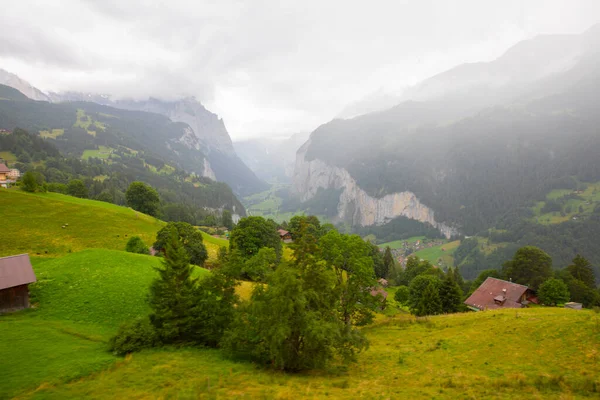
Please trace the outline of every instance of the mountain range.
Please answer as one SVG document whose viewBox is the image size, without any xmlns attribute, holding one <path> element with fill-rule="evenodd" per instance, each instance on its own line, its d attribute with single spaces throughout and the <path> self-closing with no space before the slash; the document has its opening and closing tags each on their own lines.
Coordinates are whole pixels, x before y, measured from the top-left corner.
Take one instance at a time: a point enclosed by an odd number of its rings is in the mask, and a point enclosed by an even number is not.
<svg viewBox="0 0 600 400">
<path fill-rule="evenodd" d="M 28 121 L 15 117 L 14 113 L 5 117 L 4 122 L 5 128 L 12 128 L 18 126 L 34 131 L 71 128 L 70 121 L 64 121 L 57 125 L 55 117 L 53 121 L 45 119 L 44 111 L 61 109 L 61 105 L 70 104 L 79 109 L 98 113 L 97 118 L 102 124 L 110 126 L 116 124 L 117 120 L 105 116 L 119 114 L 121 118 L 137 121 L 129 126 L 120 126 L 121 134 L 137 136 L 141 141 L 152 139 L 153 151 L 160 154 L 186 171 L 227 183 L 238 195 L 242 196 L 264 190 L 267 186 L 243 162 L 236 154 L 223 120 L 208 110 L 194 98 L 184 98 L 177 101 L 165 101 L 152 98 L 142 101 L 122 99 L 114 100 L 108 95 L 72 92 L 58 93 L 45 93 L 15 75 L 0 69 L 0 83 L 17 89 L 31 100 L 35 100 L 40 103 L 23 106 L 31 110 L 25 113 L 31 115 L 38 113 L 37 118 Z M 164 131 L 153 134 L 137 132 L 142 125 L 154 131 L 154 127 L 148 127 L 158 120 Z"/>
<path fill-rule="evenodd" d="M 548 193 L 558 189 L 575 191 L 600 180 L 600 164 L 596 161 L 600 150 L 600 101 L 597 95 L 600 91 L 600 26 L 595 26 L 582 34 L 540 36 L 517 44 L 494 61 L 462 65 L 435 76 L 405 91 L 400 102 L 393 107 L 348 119 L 336 119 L 317 128 L 298 152 L 292 187 L 297 197 L 304 202 L 320 197 L 326 192 L 337 195 L 337 211 L 332 220 L 358 226 L 385 226 L 398 219 L 412 219 L 434 227 L 446 237 L 480 234 L 496 228 L 513 234 L 514 241 L 535 242 L 532 231 L 547 229 L 534 224 L 524 229 L 522 223 L 533 220 L 532 210 L 536 202 L 544 202 Z M 555 232 L 539 234 L 545 237 L 571 225 L 597 230 L 596 213 L 573 215 L 573 221 L 553 226 Z M 576 251 L 578 244 L 574 243 L 570 251 Z"/>
</svg>

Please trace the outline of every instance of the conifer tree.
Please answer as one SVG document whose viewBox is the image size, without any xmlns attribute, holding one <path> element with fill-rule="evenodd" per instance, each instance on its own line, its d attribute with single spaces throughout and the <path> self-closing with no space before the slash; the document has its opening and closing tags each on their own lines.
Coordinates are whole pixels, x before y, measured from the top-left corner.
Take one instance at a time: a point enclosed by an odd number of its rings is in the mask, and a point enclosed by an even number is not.
<svg viewBox="0 0 600 400">
<path fill-rule="evenodd" d="M 431 281 L 425 288 L 418 302 L 415 314 L 418 316 L 435 315 L 442 313 L 442 306 L 441 302 L 436 285 Z"/>
<path fill-rule="evenodd" d="M 191 341 L 190 333 L 193 320 L 192 310 L 195 302 L 195 281 L 192 277 L 192 267 L 189 263 L 189 255 L 178 238 L 177 232 L 173 229 L 170 233 L 165 255 L 162 264 L 162 268 L 158 268 L 159 277 L 154 280 L 150 288 L 149 303 L 152 310 L 150 320 L 162 342 L 169 343 Z"/>
<path fill-rule="evenodd" d="M 441 302 L 442 308 L 442 312 L 447 313 L 453 313 L 458 312 L 461 303 L 462 295 L 462 291 L 454 279 L 454 273 L 451 268 L 447 273 L 445 278 L 442 283 L 439 290 L 439 294 Z"/>
<path fill-rule="evenodd" d="M 392 271 L 394 267 L 394 259 L 393 255 L 389 246 L 386 246 L 386 247 L 383 259 L 383 266 L 384 266 L 379 277 L 387 279 L 390 273 L 390 271 Z"/>
<path fill-rule="evenodd" d="M 594 272 L 592 267 L 589 261 L 580 255 L 578 253 L 575 258 L 572 260 L 572 264 L 567 267 L 567 271 L 575 278 L 583 282 L 592 289 L 596 288 Z"/>
</svg>

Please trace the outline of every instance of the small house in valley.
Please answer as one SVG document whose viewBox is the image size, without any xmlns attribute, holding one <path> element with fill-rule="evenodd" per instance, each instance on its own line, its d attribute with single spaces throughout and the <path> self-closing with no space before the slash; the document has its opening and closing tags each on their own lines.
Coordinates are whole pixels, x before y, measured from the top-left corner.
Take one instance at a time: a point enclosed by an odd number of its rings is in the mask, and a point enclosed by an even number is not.
<svg viewBox="0 0 600 400">
<path fill-rule="evenodd" d="M 292 238 L 291 233 L 283 229 L 278 229 L 278 233 L 281 239 L 284 243 L 290 243 L 292 242 Z"/>
<path fill-rule="evenodd" d="M 30 308 L 28 284 L 36 282 L 36 278 L 28 254 L 22 254 L 13 256 L 0 258 L 0 313 L 9 311 L 13 311 L 25 308 Z"/>
<path fill-rule="evenodd" d="M 21 174 L 20 170 L 13 168 L 14 169 L 10 169 L 10 171 L 7 175 L 8 178 L 11 179 L 16 180 L 20 178 Z"/>
<path fill-rule="evenodd" d="M 11 173 L 11 169 L 9 169 L 5 164 L 1 163 L 0 163 L 0 186 L 5 188 L 9 186 L 12 183 L 14 183 L 14 179 L 13 179 L 8 175 Z"/>
<path fill-rule="evenodd" d="M 524 307 L 531 302 L 537 303 L 537 299 L 534 292 L 526 286 L 503 280 L 491 277 L 488 277 L 464 303 L 470 308 L 477 311 L 481 311 L 489 309 L 514 308 L 520 308 Z"/>
</svg>

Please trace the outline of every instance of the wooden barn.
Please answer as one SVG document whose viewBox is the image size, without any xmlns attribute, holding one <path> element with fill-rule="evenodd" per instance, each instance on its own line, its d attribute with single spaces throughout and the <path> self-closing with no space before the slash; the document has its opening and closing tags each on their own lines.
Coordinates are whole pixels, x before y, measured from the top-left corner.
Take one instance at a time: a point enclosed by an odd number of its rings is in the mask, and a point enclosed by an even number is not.
<svg viewBox="0 0 600 400">
<path fill-rule="evenodd" d="M 13 256 L 0 258 L 0 313 L 9 311 L 13 311 L 30 307 L 28 285 L 37 281 L 28 254 L 22 254 Z"/>
</svg>

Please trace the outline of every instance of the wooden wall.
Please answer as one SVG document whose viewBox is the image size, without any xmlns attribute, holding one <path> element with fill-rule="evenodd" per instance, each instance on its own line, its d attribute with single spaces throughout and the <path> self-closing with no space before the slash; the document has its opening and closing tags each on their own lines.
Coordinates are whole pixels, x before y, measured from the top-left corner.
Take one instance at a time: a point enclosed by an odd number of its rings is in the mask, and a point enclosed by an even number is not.
<svg viewBox="0 0 600 400">
<path fill-rule="evenodd" d="M 23 285 L 1 290 L 0 291 L 0 312 L 16 310 L 30 307 L 29 306 L 29 296 L 28 285 Z"/>
</svg>

